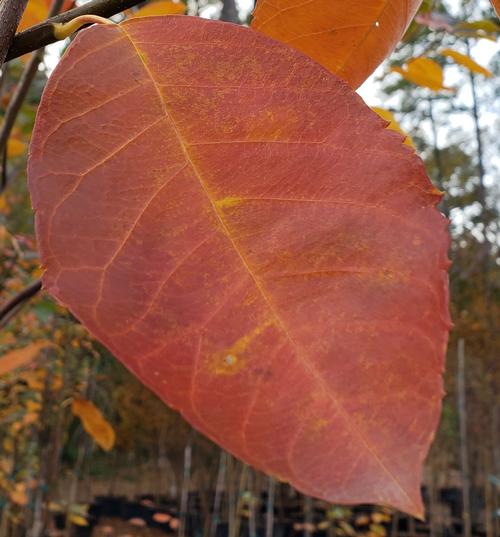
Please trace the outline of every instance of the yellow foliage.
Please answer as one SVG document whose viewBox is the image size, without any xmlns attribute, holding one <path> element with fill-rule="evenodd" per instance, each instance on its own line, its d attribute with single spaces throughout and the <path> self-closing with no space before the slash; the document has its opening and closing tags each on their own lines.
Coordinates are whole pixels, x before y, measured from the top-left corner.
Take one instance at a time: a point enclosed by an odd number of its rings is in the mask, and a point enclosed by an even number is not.
<svg viewBox="0 0 500 537">
<path fill-rule="evenodd" d="M 10 208 L 7 201 L 5 196 L 4 195 L 0 195 L 0 214 L 7 214 L 10 212 Z"/>
<path fill-rule="evenodd" d="M 88 522 L 83 516 L 75 514 L 70 514 L 69 519 L 70 522 L 75 525 L 80 526 L 88 526 Z"/>
<path fill-rule="evenodd" d="M 33 424 L 37 422 L 39 418 L 39 414 L 35 412 L 30 412 L 26 414 L 25 414 L 22 421 L 22 425 L 24 426 Z"/>
<path fill-rule="evenodd" d="M 62 388 L 63 384 L 63 380 L 62 375 L 58 374 L 56 374 L 52 382 L 52 390 L 54 391 L 58 391 Z"/>
<path fill-rule="evenodd" d="M 74 415 L 80 418 L 82 425 L 85 430 L 103 450 L 108 451 L 113 448 L 115 441 L 115 433 L 112 427 L 109 423 L 103 416 L 99 409 L 90 401 L 78 398 L 73 400 L 72 407 L 72 411 Z"/>
<path fill-rule="evenodd" d="M 172 15 L 179 15 L 185 13 L 186 7 L 184 3 L 180 2 L 176 2 L 168 0 L 162 1 L 156 1 L 149 4 L 140 9 L 134 13 L 131 17 L 132 18 L 149 16 Z"/>
<path fill-rule="evenodd" d="M 452 58 L 456 63 L 461 65 L 473 72 L 481 74 L 487 77 L 492 77 L 492 72 L 477 63 L 468 56 L 460 53 L 449 48 L 445 48 L 439 53 L 444 56 Z"/>
<path fill-rule="evenodd" d="M 41 22 L 47 18 L 48 14 L 48 8 L 47 3 L 43 0 L 29 0 L 28 4 L 18 27 L 17 31 L 19 32 L 24 30 Z"/>
<path fill-rule="evenodd" d="M 26 371 L 19 374 L 17 378 L 23 381 L 27 384 L 29 388 L 36 391 L 40 391 L 43 389 L 45 380 L 46 372 L 42 370 L 38 370 L 36 371 Z"/>
<path fill-rule="evenodd" d="M 15 138 L 8 139 L 7 148 L 7 155 L 9 158 L 13 158 L 21 156 L 25 154 L 27 148 L 27 144 Z"/>
<path fill-rule="evenodd" d="M 26 365 L 32 362 L 36 358 L 40 351 L 53 345 L 45 340 L 39 340 L 41 341 L 34 342 L 21 349 L 17 349 L 6 353 L 0 359 L 0 375 L 3 375 L 15 369 Z"/>
<path fill-rule="evenodd" d="M 467 37 L 484 38 L 496 41 L 496 35 L 500 30 L 500 25 L 489 19 L 485 19 L 481 20 L 468 22 L 461 22 L 455 26 L 455 32 L 459 35 L 463 34 Z"/>
<path fill-rule="evenodd" d="M 411 60 L 406 64 L 405 68 L 397 67 L 392 67 L 392 71 L 397 72 L 407 80 L 417 85 L 429 88 L 434 91 L 445 90 L 452 89 L 445 86 L 443 80 L 443 70 L 439 64 L 428 58 L 420 57 Z"/>
<path fill-rule="evenodd" d="M 27 496 L 24 484 L 20 483 L 17 483 L 14 488 L 14 489 L 10 494 L 10 498 L 12 502 L 18 505 L 25 506 L 28 502 L 28 496 Z"/>
<path fill-rule="evenodd" d="M 413 148 L 415 147 L 413 143 L 412 138 L 405 132 L 401 128 L 399 124 L 396 120 L 392 112 L 388 110 L 377 107 L 372 107 L 372 110 L 378 114 L 382 118 L 389 122 L 387 128 L 396 131 L 405 136 L 404 144 L 405 144 Z"/>
<path fill-rule="evenodd" d="M 37 401 L 29 400 L 26 403 L 26 410 L 29 412 L 35 413 L 40 411 L 41 409 L 41 403 Z"/>
</svg>

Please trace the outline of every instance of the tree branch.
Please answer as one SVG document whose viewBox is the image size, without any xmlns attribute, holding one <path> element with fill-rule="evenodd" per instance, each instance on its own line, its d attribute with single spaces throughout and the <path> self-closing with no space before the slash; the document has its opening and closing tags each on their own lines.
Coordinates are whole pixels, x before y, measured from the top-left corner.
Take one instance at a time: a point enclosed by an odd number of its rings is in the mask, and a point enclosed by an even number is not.
<svg viewBox="0 0 500 537">
<path fill-rule="evenodd" d="M 13 40 L 6 57 L 6 61 L 16 58 L 22 55 L 58 41 L 54 34 L 53 23 L 65 23 L 79 16 L 91 14 L 107 18 L 119 13 L 138 4 L 144 0 L 92 0 L 79 7 L 67 11 L 61 14 L 51 18 L 16 35 Z"/>
<path fill-rule="evenodd" d="M 39 66 L 43 58 L 44 49 L 40 47 L 31 57 L 22 74 L 13 96 L 10 100 L 4 115 L 2 126 L 0 130 L 0 153 L 6 154 L 7 143 L 22 105 L 28 93 L 29 89 L 36 74 Z M 7 181 L 6 158 L 1 165 L 1 171 L 0 194 L 3 192 L 7 185 Z M 57 15 L 62 8 L 63 0 L 53 0 L 49 13 L 49 17 Z"/>
<path fill-rule="evenodd" d="M 220 20 L 239 24 L 240 22 L 239 15 L 235 0 L 223 0 L 223 5 Z"/>
<path fill-rule="evenodd" d="M 16 30 L 26 7 L 28 0 L 0 0 L 0 68 L 4 62 Z"/>
<path fill-rule="evenodd" d="M 36 280 L 20 292 L 8 301 L 7 301 L 5 305 L 0 308 L 0 327 L 4 326 L 12 316 L 24 303 L 33 297 L 41 290 L 42 286 L 41 280 Z"/>
<path fill-rule="evenodd" d="M 40 49 L 33 54 L 24 70 L 14 93 L 6 109 L 0 133 L 0 153 L 6 148 L 9 137 L 19 112 L 38 69 L 43 57 L 43 49 Z M 2 183 L 0 190 L 0 195 L 7 185 Z"/>
</svg>

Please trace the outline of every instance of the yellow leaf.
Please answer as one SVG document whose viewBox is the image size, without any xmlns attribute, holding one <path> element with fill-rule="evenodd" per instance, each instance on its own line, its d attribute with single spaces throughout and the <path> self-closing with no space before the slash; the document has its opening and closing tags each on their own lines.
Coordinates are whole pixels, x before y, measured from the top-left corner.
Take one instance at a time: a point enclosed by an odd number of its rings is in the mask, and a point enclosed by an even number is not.
<svg viewBox="0 0 500 537">
<path fill-rule="evenodd" d="M 457 24 L 456 28 L 460 29 L 464 29 L 481 30 L 484 32 L 493 34 L 500 31 L 500 26 L 495 22 L 489 19 L 484 19 L 476 21 L 468 22 L 462 22 Z"/>
<path fill-rule="evenodd" d="M 257 0 L 251 27 L 304 53 L 346 81 L 354 89 L 358 87 L 392 51 L 407 29 L 418 10 L 422 0 L 366 0 L 362 1 L 348 0 Z"/>
<path fill-rule="evenodd" d="M 465 67 L 471 71 L 477 73 L 481 74 L 487 77 L 491 77 L 492 73 L 487 69 L 483 67 L 477 63 L 468 56 L 460 53 L 449 48 L 445 48 L 439 53 L 444 56 L 452 58 L 455 62 Z"/>
<path fill-rule="evenodd" d="M 30 400 L 29 399 L 26 403 L 26 408 L 28 412 L 39 412 L 41 409 L 41 403 L 36 401 Z"/>
<path fill-rule="evenodd" d="M 130 18 L 149 16 L 171 15 L 175 15 L 184 14 L 186 9 L 186 5 L 181 2 L 176 2 L 168 0 L 163 1 L 156 1 L 149 4 L 135 12 Z"/>
<path fill-rule="evenodd" d="M 8 214 L 8 213 L 10 210 L 9 204 L 8 204 L 7 200 L 4 195 L 0 195 L 0 214 Z"/>
<path fill-rule="evenodd" d="M 83 427 L 86 431 L 95 441 L 100 447 L 106 451 L 111 450 L 115 442 L 115 433 L 112 427 L 109 423 L 103 416 L 99 409 L 90 401 L 83 399 L 74 399 L 72 405 L 72 411 L 74 415 L 80 418 Z"/>
<path fill-rule="evenodd" d="M 50 342 L 41 339 L 40 341 L 34 342 L 21 349 L 12 350 L 0 357 L 0 375 L 5 374 L 15 369 L 28 364 L 34 360 L 42 349 L 52 346 Z"/>
<path fill-rule="evenodd" d="M 26 493 L 24 484 L 19 483 L 16 484 L 14 490 L 10 494 L 10 498 L 12 502 L 18 505 L 25 506 L 28 502 L 28 497 Z"/>
<path fill-rule="evenodd" d="M 88 526 L 88 522 L 83 516 L 74 514 L 69 515 L 69 521 L 73 524 L 79 526 Z"/>
<path fill-rule="evenodd" d="M 392 71 L 397 72 L 407 80 L 417 85 L 429 88 L 434 91 L 437 91 L 445 89 L 452 89 L 443 85 L 443 70 L 439 64 L 427 58 L 419 57 L 410 60 L 406 65 L 405 68 L 397 67 L 392 67 Z"/>
<path fill-rule="evenodd" d="M 27 144 L 17 139 L 12 138 L 8 140 L 7 147 L 7 157 L 12 158 L 21 156 L 26 153 Z"/>
<path fill-rule="evenodd" d="M 388 110 L 376 107 L 372 107 L 372 110 L 378 114 L 382 118 L 389 122 L 387 128 L 396 131 L 405 136 L 404 144 L 405 144 L 413 148 L 415 147 L 411 138 L 407 133 L 402 130 L 399 124 L 396 120 L 392 112 Z"/>
<path fill-rule="evenodd" d="M 49 511 L 55 513 L 63 513 L 65 510 L 62 504 L 61 504 L 54 502 L 49 502 L 48 507 Z"/>
<path fill-rule="evenodd" d="M 44 371 L 39 370 L 35 371 L 26 371 L 19 374 L 17 378 L 22 381 L 26 382 L 29 388 L 36 391 L 40 391 L 44 388 L 45 382 L 45 377 L 46 375 Z"/>
<path fill-rule="evenodd" d="M 25 414 L 22 421 L 22 425 L 30 425 L 37 422 L 39 418 L 39 414 L 35 412 L 28 412 L 30 413 Z"/>
<path fill-rule="evenodd" d="M 61 375 L 59 374 L 57 375 L 55 375 L 53 380 L 52 383 L 52 390 L 54 391 L 58 391 L 62 388 L 63 384 L 63 379 Z"/>
<path fill-rule="evenodd" d="M 41 22 L 47 18 L 49 10 L 47 4 L 44 0 L 29 0 L 27 7 L 24 13 L 17 30 L 19 32 L 24 30 Z"/>
</svg>

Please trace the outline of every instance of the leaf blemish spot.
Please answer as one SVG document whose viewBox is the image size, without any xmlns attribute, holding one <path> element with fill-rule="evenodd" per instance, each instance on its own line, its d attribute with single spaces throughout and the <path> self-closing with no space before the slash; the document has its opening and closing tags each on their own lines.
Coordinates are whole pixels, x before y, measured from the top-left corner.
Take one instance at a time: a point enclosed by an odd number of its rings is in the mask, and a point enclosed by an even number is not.
<svg viewBox="0 0 500 537">
<path fill-rule="evenodd" d="M 229 208 L 239 204 L 242 202 L 242 199 L 237 197 L 227 197 L 216 201 L 216 204 L 218 208 Z"/>
</svg>

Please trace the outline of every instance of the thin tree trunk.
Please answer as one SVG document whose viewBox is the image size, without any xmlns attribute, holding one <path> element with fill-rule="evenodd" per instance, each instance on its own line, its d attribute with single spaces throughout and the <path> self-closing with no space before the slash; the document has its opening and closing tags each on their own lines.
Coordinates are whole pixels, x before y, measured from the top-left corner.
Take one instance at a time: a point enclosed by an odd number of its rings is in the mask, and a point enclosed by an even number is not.
<svg viewBox="0 0 500 537">
<path fill-rule="evenodd" d="M 303 497 L 304 519 L 304 537 L 312 537 L 313 517 L 313 502 L 311 497 L 304 495 Z"/>
<path fill-rule="evenodd" d="M 240 535 L 241 517 L 241 513 L 243 502 L 244 495 L 243 497 L 244 492 L 247 487 L 249 471 L 247 464 L 243 463 L 239 464 L 240 467 L 241 465 L 241 469 L 237 494 L 236 504 L 235 521 L 235 536 L 237 537 Z"/>
<path fill-rule="evenodd" d="M 439 518 L 438 485 L 436 477 L 437 471 L 434 465 L 430 465 L 430 474 L 428 482 L 429 506 L 429 517 L 430 537 L 441 537 L 442 531 Z"/>
<path fill-rule="evenodd" d="M 227 474 L 227 482 L 226 489 L 227 493 L 228 515 L 228 537 L 236 537 L 236 502 L 235 479 L 235 473 L 236 461 L 232 455 L 228 455 Z"/>
<path fill-rule="evenodd" d="M 484 155 L 479 117 L 479 108 L 476 81 L 476 77 L 473 71 L 469 70 L 469 75 L 472 97 L 472 115 L 474 126 L 474 131 L 476 140 L 477 160 L 477 170 L 479 183 L 478 188 L 478 200 L 481 205 L 482 211 L 482 220 L 484 227 L 483 250 L 484 250 L 482 258 L 481 275 L 483 282 L 485 307 L 486 311 L 486 319 L 492 334 L 496 333 L 496 322 L 491 310 L 492 285 L 491 284 L 489 274 L 491 266 L 491 257 L 492 245 L 487 235 L 488 226 L 492 223 L 486 195 L 485 178 Z M 466 40 L 466 48 L 468 56 L 470 56 L 470 47 L 469 40 Z"/>
<path fill-rule="evenodd" d="M 249 469 L 247 487 L 250 493 L 249 504 L 249 537 L 256 537 L 257 533 L 256 528 L 256 498 L 255 487 L 254 470 L 250 467 Z"/>
<path fill-rule="evenodd" d="M 269 476 L 268 479 L 268 494 L 267 498 L 266 521 L 266 530 L 265 537 L 273 537 L 274 521 L 274 506 L 275 492 L 276 482 L 273 477 Z"/>
<path fill-rule="evenodd" d="M 485 448 L 484 453 L 485 462 L 484 475 L 484 484 L 485 506 L 485 521 L 486 537 L 494 537 L 494 509 L 492 484 L 489 479 L 490 471 L 491 467 L 488 460 L 488 448 Z"/>
<path fill-rule="evenodd" d="M 223 5 L 220 18 L 223 21 L 235 23 L 240 23 L 239 15 L 235 0 L 223 0 Z"/>
<path fill-rule="evenodd" d="M 220 453 L 219 466 L 216 484 L 213 509 L 211 523 L 209 533 L 209 537 L 215 537 L 218 524 L 220 520 L 221 506 L 222 497 L 225 479 L 227 460 L 227 455 L 222 449 Z"/>
<path fill-rule="evenodd" d="M 444 175 L 441 151 L 439 147 L 438 138 L 438 131 L 436 122 L 433 111 L 433 101 L 430 97 L 428 101 L 429 107 L 429 117 L 431 125 L 433 144 L 433 154 L 436 171 L 434 179 L 440 191 L 444 191 Z M 449 217 L 449 209 L 444 196 L 440 203 L 441 210 L 446 215 L 444 216 Z"/>
<path fill-rule="evenodd" d="M 466 404 L 465 381 L 465 349 L 464 340 L 461 338 L 458 343 L 458 369 L 457 380 L 458 402 L 459 424 L 460 450 L 460 455 L 462 479 L 462 507 L 463 533 L 464 537 L 471 537 L 471 517 L 470 494 L 470 486 L 468 454 L 467 437 L 467 421 Z"/>
<path fill-rule="evenodd" d="M 180 516 L 179 537 L 186 537 L 187 533 L 187 529 L 189 502 L 189 493 L 191 481 L 192 450 L 192 434 L 190 434 L 189 438 L 184 450 L 184 462 L 183 479 L 181 495 L 180 510 Z"/>
<path fill-rule="evenodd" d="M 483 207 L 483 212 L 486 208 L 486 190 L 484 182 L 485 177 L 484 156 L 479 118 L 479 114 L 477 92 L 475 75 L 472 70 L 468 70 L 469 74 L 472 96 L 472 114 L 474 122 L 474 128 L 477 147 L 477 167 L 479 183 L 479 201 Z M 470 57 L 470 48 L 469 41 L 466 39 L 466 45 L 467 53 Z"/>
</svg>

